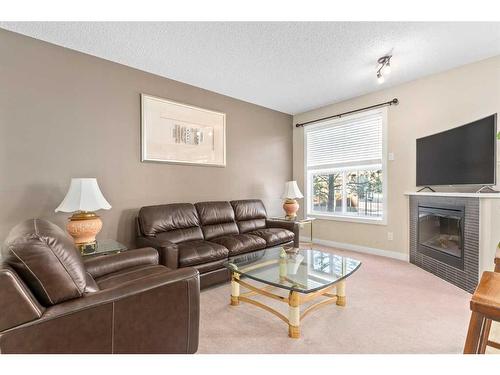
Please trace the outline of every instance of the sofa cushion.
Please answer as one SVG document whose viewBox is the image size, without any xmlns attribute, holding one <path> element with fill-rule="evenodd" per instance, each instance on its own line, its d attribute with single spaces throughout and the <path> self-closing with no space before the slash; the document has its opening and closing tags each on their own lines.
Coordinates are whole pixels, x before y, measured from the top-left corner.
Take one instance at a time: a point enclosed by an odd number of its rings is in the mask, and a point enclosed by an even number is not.
<svg viewBox="0 0 500 375">
<path fill-rule="evenodd" d="M 118 286 L 152 275 L 160 273 L 164 273 L 169 271 L 169 269 L 163 266 L 159 265 L 140 265 L 137 266 L 126 268 L 116 272 L 110 273 L 106 275 L 96 278 L 95 280 L 100 290 L 109 289 Z"/>
<path fill-rule="evenodd" d="M 229 253 L 228 249 L 221 245 L 212 242 L 201 240 L 191 241 L 183 242 L 178 244 L 179 262 L 179 267 L 185 267 L 197 265 L 227 258 Z"/>
<path fill-rule="evenodd" d="M 188 228 L 199 227 L 199 219 L 194 205 L 189 203 L 178 203 L 172 204 L 142 207 L 139 212 L 139 225 L 144 236 L 154 236 L 159 233 Z M 200 237 L 201 240 L 201 231 L 199 231 Z"/>
<path fill-rule="evenodd" d="M 46 306 L 54 305 L 63 301 L 83 296 L 86 285 L 86 272 L 80 254 L 76 248 L 72 239 L 66 232 L 56 225 L 48 221 L 39 219 L 30 219 L 15 226 L 10 232 L 4 244 L 3 255 L 4 261 L 14 269 L 41 303 Z"/>
<path fill-rule="evenodd" d="M 193 265 L 192 267 L 198 270 L 200 274 L 200 275 L 209 272 L 216 270 L 223 269 L 224 267 L 223 263 L 224 264 L 227 260 L 227 258 L 224 258 L 219 260 L 207 263 L 197 265 Z"/>
<path fill-rule="evenodd" d="M 201 202 L 195 204 L 196 209 L 201 223 L 204 239 L 207 240 L 225 235 L 238 234 L 238 228 L 235 221 L 235 217 L 233 209 L 230 203 L 225 201 Z"/>
<path fill-rule="evenodd" d="M 154 237 L 160 241 L 168 241 L 175 244 L 186 241 L 198 240 L 202 240 L 203 236 L 202 231 L 200 227 L 192 227 L 188 228 L 184 228 L 173 230 L 166 232 L 159 233 Z"/>
<path fill-rule="evenodd" d="M 267 246 L 274 246 L 288 242 L 293 241 L 294 237 L 294 233 L 286 229 L 278 228 L 267 228 L 263 229 L 256 230 L 251 232 L 251 234 L 256 235 L 262 238 L 266 241 Z"/>
<path fill-rule="evenodd" d="M 229 255 L 231 256 L 248 252 L 262 249 L 266 248 L 266 241 L 262 238 L 256 235 L 248 234 L 237 234 L 239 235 L 224 236 L 215 238 L 210 241 L 220 244 L 225 247 L 229 250 Z"/>
<path fill-rule="evenodd" d="M 266 220 L 267 214 L 263 202 L 260 200 L 253 199 L 251 200 L 241 200 L 231 201 L 231 204 L 234 210 L 236 222 L 240 233 L 246 233 L 257 229 L 266 228 Z"/>
</svg>

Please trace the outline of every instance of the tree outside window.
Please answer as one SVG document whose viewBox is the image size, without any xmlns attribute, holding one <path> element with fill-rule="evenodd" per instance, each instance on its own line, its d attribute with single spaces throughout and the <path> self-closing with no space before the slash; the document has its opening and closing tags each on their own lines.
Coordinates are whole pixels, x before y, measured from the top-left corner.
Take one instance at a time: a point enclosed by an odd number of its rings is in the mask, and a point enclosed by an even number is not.
<svg viewBox="0 0 500 375">
<path fill-rule="evenodd" d="M 343 214 L 362 217 L 381 217 L 383 212 L 383 207 L 382 170 L 378 168 L 377 169 L 345 170 L 339 170 L 328 172 L 323 172 L 311 175 L 312 181 L 312 198 L 311 207 L 313 212 L 320 213 L 332 213 Z"/>
</svg>

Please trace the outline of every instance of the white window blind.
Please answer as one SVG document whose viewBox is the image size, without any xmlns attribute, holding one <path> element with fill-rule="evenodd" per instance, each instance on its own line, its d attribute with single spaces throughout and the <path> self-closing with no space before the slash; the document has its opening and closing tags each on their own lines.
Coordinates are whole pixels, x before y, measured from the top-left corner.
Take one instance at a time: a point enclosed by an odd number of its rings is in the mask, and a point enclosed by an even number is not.
<svg viewBox="0 0 500 375">
<path fill-rule="evenodd" d="M 331 218 L 337 220 L 347 220 L 374 223 L 386 223 L 386 200 L 387 184 L 385 139 L 386 125 L 386 108 L 381 108 L 315 124 L 304 129 L 305 153 L 306 209 L 308 215 Z"/>
<path fill-rule="evenodd" d="M 348 117 L 310 129 L 306 129 L 307 138 L 306 142 L 307 164 L 308 169 L 313 169 L 332 168 L 355 164 L 373 164 L 381 162 L 383 149 L 382 148 L 382 113 L 379 111 L 372 111 L 360 115 Z"/>
</svg>

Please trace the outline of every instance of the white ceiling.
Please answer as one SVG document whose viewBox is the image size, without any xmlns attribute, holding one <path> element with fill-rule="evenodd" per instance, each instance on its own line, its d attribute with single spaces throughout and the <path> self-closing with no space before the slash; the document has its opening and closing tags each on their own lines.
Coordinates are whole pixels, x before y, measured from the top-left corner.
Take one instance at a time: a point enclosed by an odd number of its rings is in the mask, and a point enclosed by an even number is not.
<svg viewBox="0 0 500 375">
<path fill-rule="evenodd" d="M 471 23 L 347 22 L 312 23 L 308 22 L 239 23 L 223 22 L 211 23 L 181 22 L 90 22 L 0 22 L 0 27 L 176 80 L 287 113 L 294 114 L 371 92 L 496 55 L 500 55 L 500 23 Z M 377 58 L 393 51 L 392 72 L 384 84 L 378 85 L 375 75 Z"/>
</svg>

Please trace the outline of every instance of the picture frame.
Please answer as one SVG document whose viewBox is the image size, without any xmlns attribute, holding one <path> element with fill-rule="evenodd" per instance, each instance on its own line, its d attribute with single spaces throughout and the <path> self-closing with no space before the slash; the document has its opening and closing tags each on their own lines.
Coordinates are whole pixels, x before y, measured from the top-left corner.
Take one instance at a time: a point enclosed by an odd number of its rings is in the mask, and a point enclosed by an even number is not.
<svg viewBox="0 0 500 375">
<path fill-rule="evenodd" d="M 155 162 L 177 164 L 222 167 L 226 167 L 226 114 L 224 113 L 198 107 L 142 93 L 141 98 L 141 162 Z"/>
</svg>

